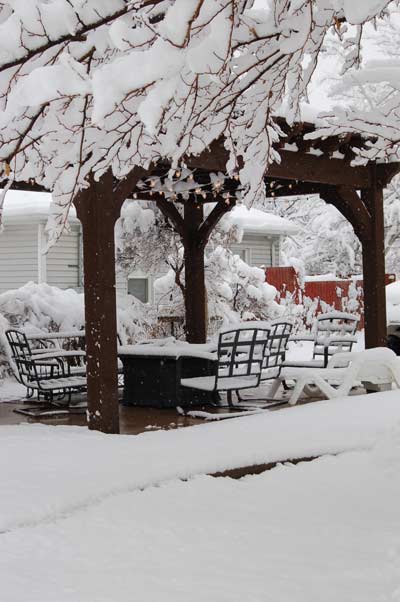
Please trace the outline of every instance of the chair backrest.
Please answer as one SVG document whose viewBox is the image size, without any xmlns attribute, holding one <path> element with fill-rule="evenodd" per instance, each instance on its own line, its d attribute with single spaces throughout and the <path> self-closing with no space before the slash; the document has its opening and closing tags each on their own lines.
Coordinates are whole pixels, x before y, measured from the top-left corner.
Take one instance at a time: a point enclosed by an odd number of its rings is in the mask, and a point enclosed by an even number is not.
<svg viewBox="0 0 400 602">
<path fill-rule="evenodd" d="M 324 356 L 326 361 L 329 356 L 331 356 L 338 352 L 351 352 L 354 342 L 354 336 L 356 332 L 359 320 L 359 316 L 343 312 L 330 312 L 325 314 L 321 314 L 317 317 L 316 324 L 316 336 L 314 345 L 313 356 L 314 360 L 318 356 Z"/>
<path fill-rule="evenodd" d="M 218 358 L 217 381 L 216 386 L 218 389 L 218 380 L 227 378 L 232 379 L 237 383 L 237 389 L 241 388 L 240 379 L 244 377 L 254 377 L 254 386 L 258 386 L 260 379 L 262 366 L 265 354 L 265 348 L 267 344 L 270 331 L 269 329 L 247 328 L 242 328 L 224 332 L 219 335 L 218 346 Z"/>
<path fill-rule="evenodd" d="M 8 344 L 11 350 L 11 356 L 16 369 L 15 375 L 18 381 L 27 386 L 27 381 L 31 380 L 32 376 L 36 376 L 36 367 L 31 366 L 30 358 L 32 353 L 29 343 L 25 334 L 18 330 L 9 329 L 5 332 Z M 35 374 L 32 374 L 32 369 L 35 373 Z"/>
<path fill-rule="evenodd" d="M 290 336 L 293 328 L 293 324 L 286 321 L 275 321 L 270 323 L 270 331 L 266 346 L 265 355 L 265 359 L 263 364 L 263 368 L 276 368 L 281 366 L 285 359 L 285 355 L 287 350 L 288 342 Z"/>
</svg>

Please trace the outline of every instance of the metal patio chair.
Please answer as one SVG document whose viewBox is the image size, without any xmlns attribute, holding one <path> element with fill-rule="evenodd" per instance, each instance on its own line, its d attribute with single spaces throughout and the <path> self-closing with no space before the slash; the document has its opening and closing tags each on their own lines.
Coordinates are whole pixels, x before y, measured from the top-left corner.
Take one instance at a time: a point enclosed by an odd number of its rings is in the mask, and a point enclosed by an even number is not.
<svg viewBox="0 0 400 602">
<path fill-rule="evenodd" d="M 215 375 L 180 379 L 180 385 L 184 387 L 218 393 L 222 391 L 227 391 L 228 406 L 232 407 L 232 393 L 259 386 L 265 354 L 265 348 L 268 342 L 270 330 L 265 328 L 261 329 L 255 328 L 246 328 L 227 331 L 219 335 L 217 352 L 216 371 Z"/>
<path fill-rule="evenodd" d="M 8 329 L 5 334 L 11 350 L 11 356 L 16 379 L 27 388 L 27 397 L 32 397 L 36 391 L 38 401 L 42 398 L 47 402 L 53 403 L 56 399 L 61 399 L 67 394 L 70 401 L 72 392 L 85 390 L 86 386 L 86 376 L 82 374 L 82 368 L 72 368 L 65 360 L 75 357 L 82 357 L 84 351 L 66 351 L 59 349 L 46 350 L 42 348 L 32 349 L 25 334 L 18 330 Z"/>
<path fill-rule="evenodd" d="M 286 354 L 288 343 L 293 327 L 292 322 L 276 320 L 270 323 L 270 330 L 265 348 L 260 383 L 270 380 L 273 380 L 279 377 L 286 358 Z M 252 402 L 267 401 L 263 398 L 255 398 L 247 399 L 242 397 L 237 390 L 237 396 L 240 401 L 248 401 Z"/>
</svg>

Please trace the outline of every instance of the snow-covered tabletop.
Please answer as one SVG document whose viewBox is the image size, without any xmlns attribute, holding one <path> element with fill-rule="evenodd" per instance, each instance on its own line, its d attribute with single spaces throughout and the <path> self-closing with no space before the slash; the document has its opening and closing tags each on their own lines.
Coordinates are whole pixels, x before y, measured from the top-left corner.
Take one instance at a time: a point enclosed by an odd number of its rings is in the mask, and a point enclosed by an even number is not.
<svg viewBox="0 0 400 602">
<path fill-rule="evenodd" d="M 26 334 L 26 338 L 29 340 L 48 340 L 59 339 L 78 338 L 85 337 L 85 330 L 74 330 L 72 331 L 60 331 L 56 332 L 36 333 Z"/>
<path fill-rule="evenodd" d="M 171 357 L 175 358 L 184 357 L 190 357 L 214 360 L 216 359 L 215 355 L 211 352 L 216 349 L 214 344 L 192 344 L 182 342 L 178 343 L 170 343 L 166 345 L 160 345 L 142 344 L 119 346 L 118 349 L 118 354 L 120 357 L 127 356 L 136 356 L 145 357 L 150 356 Z"/>
</svg>

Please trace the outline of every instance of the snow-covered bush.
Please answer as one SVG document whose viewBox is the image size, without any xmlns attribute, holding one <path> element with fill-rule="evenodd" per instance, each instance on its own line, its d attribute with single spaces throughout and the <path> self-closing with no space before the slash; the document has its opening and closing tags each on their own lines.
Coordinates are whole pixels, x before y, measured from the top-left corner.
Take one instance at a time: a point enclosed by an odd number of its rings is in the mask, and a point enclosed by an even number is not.
<svg viewBox="0 0 400 602">
<path fill-rule="evenodd" d="M 208 320 L 213 331 L 212 323 L 221 324 L 237 323 L 241 320 L 270 319 L 277 317 L 284 312 L 275 300 L 277 292 L 274 287 L 265 282 L 265 274 L 262 269 L 250 266 L 241 259 L 238 255 L 234 255 L 231 251 L 221 246 L 217 246 L 212 252 L 205 256 L 205 264 Z M 161 300 L 161 304 L 165 303 L 174 315 L 184 315 L 184 305 L 182 293 L 176 283 L 174 271 L 170 270 L 167 274 L 155 281 L 155 289 Z M 184 271 L 182 271 L 181 278 L 184 283 Z"/>
<path fill-rule="evenodd" d="M 386 292 L 387 314 L 387 323 L 394 322 L 400 323 L 400 281 L 396 281 L 386 286 Z"/>
<path fill-rule="evenodd" d="M 34 333 L 79 330 L 84 329 L 84 295 L 72 289 L 63 290 L 46 284 L 38 284 L 30 282 L 23 287 L 0 294 L 0 376 L 7 371 L 9 350 L 4 333 L 7 328 L 21 329 L 26 332 Z M 132 296 L 118 294 L 117 302 L 118 331 L 124 343 L 130 343 L 159 334 L 157 330 L 155 312 Z"/>
</svg>

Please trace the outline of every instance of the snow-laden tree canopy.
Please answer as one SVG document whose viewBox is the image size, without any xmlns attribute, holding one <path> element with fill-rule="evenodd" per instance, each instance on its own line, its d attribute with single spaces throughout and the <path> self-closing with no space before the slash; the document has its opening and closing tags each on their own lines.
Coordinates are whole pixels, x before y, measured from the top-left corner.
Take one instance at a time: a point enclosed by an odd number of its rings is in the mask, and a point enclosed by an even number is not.
<svg viewBox="0 0 400 602">
<path fill-rule="evenodd" d="M 274 114 L 284 113 L 289 121 L 298 117 L 300 99 L 304 97 L 327 32 L 333 28 L 344 41 L 348 52 L 347 68 L 357 63 L 363 23 L 379 16 L 394 0 L 227 0 L 28 0 L 5 0 L 0 2 L 0 153 L 3 176 L 25 181 L 31 179 L 51 190 L 61 208 L 58 223 L 63 224 L 70 203 L 79 189 L 87 185 L 89 173 L 98 178 L 111 168 L 115 178 L 124 178 L 136 165 L 145 167 L 167 158 L 175 168 L 187 154 L 199 154 L 214 140 L 222 136 L 230 155 L 226 171 L 231 175 L 239 170 L 238 156 L 243 158 L 239 176 L 248 201 L 263 194 L 263 176 L 268 163 L 279 158 L 272 145 L 282 133 L 272 119 Z M 345 21 L 356 24 L 347 34 Z"/>
</svg>

